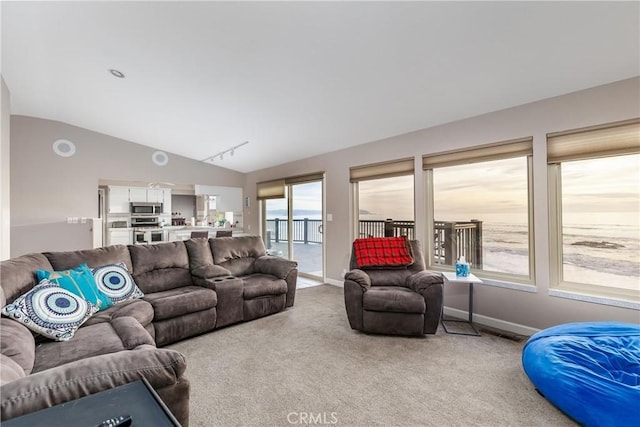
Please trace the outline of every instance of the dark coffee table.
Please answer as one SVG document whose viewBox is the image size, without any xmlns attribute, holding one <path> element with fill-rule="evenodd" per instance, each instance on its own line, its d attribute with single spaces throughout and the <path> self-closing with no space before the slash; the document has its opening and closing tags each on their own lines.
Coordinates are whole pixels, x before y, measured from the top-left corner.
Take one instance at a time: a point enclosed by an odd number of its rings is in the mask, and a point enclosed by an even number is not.
<svg viewBox="0 0 640 427">
<path fill-rule="evenodd" d="M 84 397 L 2 422 L 2 427 L 28 427 L 41 426 L 56 427 L 94 427 L 108 419 L 128 414 L 132 420 L 131 426 L 141 427 L 145 426 L 164 427 L 181 427 L 178 422 L 147 381 L 144 379 Z"/>
</svg>

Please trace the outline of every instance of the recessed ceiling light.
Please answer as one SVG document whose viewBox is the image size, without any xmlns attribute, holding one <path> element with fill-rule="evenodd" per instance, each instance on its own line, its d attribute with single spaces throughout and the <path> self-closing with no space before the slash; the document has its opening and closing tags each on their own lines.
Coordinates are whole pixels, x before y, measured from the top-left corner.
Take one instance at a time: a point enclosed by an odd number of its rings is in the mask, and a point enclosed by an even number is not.
<svg viewBox="0 0 640 427">
<path fill-rule="evenodd" d="M 162 151 L 155 151 L 152 155 L 152 160 L 156 165 L 160 166 L 164 166 L 168 163 L 169 159 L 167 153 L 166 153 Z"/>
<path fill-rule="evenodd" d="M 121 78 L 125 78 L 125 74 L 118 70 L 114 69 L 110 69 L 109 71 L 114 77 Z"/>
<path fill-rule="evenodd" d="M 59 139 L 54 142 L 52 147 L 54 152 L 58 155 L 62 157 L 70 157 L 74 155 L 76 151 L 76 148 L 74 143 L 68 140 L 63 139 Z"/>
</svg>

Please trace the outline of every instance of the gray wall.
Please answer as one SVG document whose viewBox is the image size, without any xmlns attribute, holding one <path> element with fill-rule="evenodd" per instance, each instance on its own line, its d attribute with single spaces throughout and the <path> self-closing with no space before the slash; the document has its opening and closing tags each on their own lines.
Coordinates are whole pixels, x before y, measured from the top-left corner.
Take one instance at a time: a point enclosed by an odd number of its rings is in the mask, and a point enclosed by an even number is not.
<svg viewBox="0 0 640 427">
<path fill-rule="evenodd" d="M 0 110 L 0 206 L 0 260 L 2 260 L 10 258 L 10 225 L 11 215 L 10 192 L 10 93 L 5 83 L 4 79 L 0 75 L 1 94 L 0 99 L 1 103 Z"/>
<path fill-rule="evenodd" d="M 196 196 L 188 195 L 173 195 L 172 198 L 172 211 L 179 212 L 182 216 L 188 222 L 193 217 L 197 217 L 196 208 Z"/>
<path fill-rule="evenodd" d="M 91 247 L 91 232 L 84 224 L 67 224 L 67 217 L 98 217 L 98 180 L 169 182 L 177 184 L 199 184 L 243 187 L 244 183 L 244 174 L 171 154 L 167 166 L 157 166 L 152 161 L 151 156 L 155 149 L 59 122 L 24 116 L 11 116 L 11 257 L 30 252 L 73 250 Z M 52 143 L 58 139 L 68 139 L 76 145 L 76 155 L 67 158 L 61 157 L 52 152 Z"/>
<path fill-rule="evenodd" d="M 414 156 L 416 163 L 415 184 L 416 236 L 425 242 L 425 178 L 421 166 L 421 156 L 425 154 L 529 136 L 533 136 L 535 259 L 536 293 L 490 286 L 479 286 L 476 291 L 476 312 L 481 315 L 535 328 L 542 328 L 562 322 L 596 320 L 640 321 L 639 311 L 635 310 L 549 296 L 549 263 L 546 140 L 546 133 L 640 117 L 640 78 L 634 78 L 594 88 L 402 135 L 247 174 L 245 193 L 255 202 L 257 182 L 322 170 L 326 172 L 326 201 L 325 212 L 333 214 L 333 222 L 327 222 L 324 235 L 327 247 L 326 272 L 328 278 L 341 282 L 343 268 L 347 268 L 352 238 L 350 204 L 349 167 L 388 160 Z M 446 305 L 462 310 L 467 310 L 466 290 L 446 289 Z M 259 214 L 258 203 L 252 203 L 251 208 L 244 211 L 244 224 L 254 230 L 259 228 Z"/>
</svg>

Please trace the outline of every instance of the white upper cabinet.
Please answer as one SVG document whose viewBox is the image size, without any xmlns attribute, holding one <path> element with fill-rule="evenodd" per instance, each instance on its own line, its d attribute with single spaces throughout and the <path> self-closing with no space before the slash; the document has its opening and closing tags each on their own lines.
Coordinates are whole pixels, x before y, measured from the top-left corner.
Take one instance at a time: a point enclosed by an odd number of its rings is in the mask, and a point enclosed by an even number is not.
<svg viewBox="0 0 640 427">
<path fill-rule="evenodd" d="M 108 213 L 130 213 L 130 202 L 159 203 L 163 203 L 163 214 L 171 214 L 171 189 L 157 188 L 159 189 L 152 189 L 143 187 L 108 186 Z"/>
<path fill-rule="evenodd" d="M 108 213 L 114 214 L 117 213 L 130 213 L 130 206 L 129 204 L 130 200 L 130 196 L 129 187 L 108 186 Z"/>
<path fill-rule="evenodd" d="M 147 188 L 143 187 L 131 187 L 130 190 L 130 201 L 133 202 L 147 202 Z"/>
<path fill-rule="evenodd" d="M 152 203 L 163 203 L 163 199 L 164 195 L 163 193 L 163 189 L 147 189 L 146 192 L 147 196 L 147 200 L 145 201 Z"/>
</svg>

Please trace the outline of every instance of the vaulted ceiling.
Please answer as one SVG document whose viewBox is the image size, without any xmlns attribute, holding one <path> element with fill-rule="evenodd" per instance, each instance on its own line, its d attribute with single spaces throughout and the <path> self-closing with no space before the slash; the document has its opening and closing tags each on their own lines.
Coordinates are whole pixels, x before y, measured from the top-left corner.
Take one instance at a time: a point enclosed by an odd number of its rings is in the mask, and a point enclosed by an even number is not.
<svg viewBox="0 0 640 427">
<path fill-rule="evenodd" d="M 245 173 L 318 154 L 640 75 L 640 10 L 638 2 L 22 2 L 2 1 L 2 74 L 11 93 L 11 113 L 57 120 L 199 160 L 248 141 L 245 145 L 211 163 Z M 111 68 L 123 72 L 126 78 L 113 77 Z"/>
</svg>

